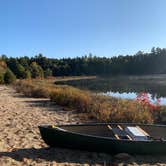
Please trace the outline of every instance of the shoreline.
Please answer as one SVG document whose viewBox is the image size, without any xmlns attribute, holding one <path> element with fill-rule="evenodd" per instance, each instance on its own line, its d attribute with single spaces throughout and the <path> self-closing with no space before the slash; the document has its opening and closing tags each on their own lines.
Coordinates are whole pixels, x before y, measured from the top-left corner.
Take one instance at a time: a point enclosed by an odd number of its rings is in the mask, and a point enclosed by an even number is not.
<svg viewBox="0 0 166 166">
<path fill-rule="evenodd" d="M 43 124 L 58 124 L 79 123 L 80 119 L 78 115 L 75 111 L 65 111 L 64 108 L 56 105 L 48 99 L 27 97 L 15 92 L 15 90 L 8 86 L 0 85 L 0 114 L 1 122 L 0 129 L 1 133 L 0 136 L 0 165 L 38 165 L 42 166 L 47 165 L 96 165 L 128 163 L 132 165 L 166 165 L 166 156 L 155 156 L 152 160 L 152 156 L 131 156 L 130 160 L 115 161 L 115 158 L 109 154 L 82 151 L 57 148 L 49 148 L 43 141 L 40 136 L 39 131 L 37 126 Z"/>
</svg>

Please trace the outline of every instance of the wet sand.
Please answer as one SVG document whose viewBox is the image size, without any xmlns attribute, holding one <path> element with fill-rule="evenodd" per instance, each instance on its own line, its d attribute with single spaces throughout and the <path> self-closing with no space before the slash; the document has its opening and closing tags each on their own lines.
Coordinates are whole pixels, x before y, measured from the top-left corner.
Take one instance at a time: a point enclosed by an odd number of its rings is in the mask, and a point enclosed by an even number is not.
<svg viewBox="0 0 166 166">
<path fill-rule="evenodd" d="M 128 158 L 118 159 L 114 156 L 108 154 L 100 153 L 95 153 L 75 150 L 71 150 L 58 148 L 50 148 L 44 143 L 39 134 L 38 125 L 45 124 L 58 124 L 77 123 L 82 122 L 75 111 L 67 111 L 51 102 L 47 99 L 37 98 L 27 98 L 20 94 L 16 93 L 14 89 L 10 87 L 0 85 L 0 123 L 1 121 L 0 130 L 0 166 L 15 165 L 21 165 L 26 166 L 34 165 L 41 166 L 72 165 L 122 165 L 126 164 L 133 165 L 166 165 L 166 156 L 131 156 Z"/>
</svg>

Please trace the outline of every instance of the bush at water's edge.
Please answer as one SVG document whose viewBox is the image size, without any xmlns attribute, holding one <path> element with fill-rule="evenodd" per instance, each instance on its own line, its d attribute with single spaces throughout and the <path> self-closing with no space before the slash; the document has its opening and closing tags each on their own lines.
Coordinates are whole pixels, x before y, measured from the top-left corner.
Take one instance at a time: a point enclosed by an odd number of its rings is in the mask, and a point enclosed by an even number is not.
<svg viewBox="0 0 166 166">
<path fill-rule="evenodd" d="M 63 106 L 73 109 L 79 112 L 85 112 L 89 114 L 89 116 L 94 118 L 98 120 L 98 121 L 109 122 L 129 122 L 148 123 L 152 123 L 157 119 L 162 119 L 159 117 L 154 117 L 154 116 L 149 109 L 149 108 L 136 101 L 132 101 L 128 100 L 112 98 L 113 97 L 107 97 L 98 95 L 69 86 L 57 86 L 48 84 L 47 81 L 42 81 L 42 83 L 35 82 L 30 80 L 29 81 L 25 80 L 21 80 L 23 81 L 18 81 L 15 85 L 15 87 L 18 92 L 22 92 L 24 95 L 32 97 L 48 97 L 57 104 Z M 159 116 L 163 113 L 157 113 L 155 116 Z M 165 108 L 161 108 L 164 110 L 165 110 Z M 163 112 L 162 110 L 160 111 Z"/>
</svg>

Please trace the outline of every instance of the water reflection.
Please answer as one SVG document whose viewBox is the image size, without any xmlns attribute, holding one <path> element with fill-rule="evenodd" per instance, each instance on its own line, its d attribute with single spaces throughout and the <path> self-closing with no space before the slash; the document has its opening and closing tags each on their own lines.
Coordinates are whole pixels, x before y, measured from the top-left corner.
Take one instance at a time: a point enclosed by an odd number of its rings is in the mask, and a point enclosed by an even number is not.
<svg viewBox="0 0 166 166">
<path fill-rule="evenodd" d="M 127 99 L 132 99 L 130 100 L 136 99 L 136 98 L 138 94 L 133 92 L 131 93 L 125 93 L 127 92 L 123 93 L 115 92 L 116 93 L 109 91 L 111 92 L 101 93 L 103 95 L 110 96 L 118 98 Z M 152 96 L 152 94 L 147 93 L 148 96 L 150 101 L 153 103 L 156 103 L 158 98 L 156 96 Z M 166 98 L 162 97 L 160 97 L 160 104 L 162 105 L 166 105 Z"/>
<path fill-rule="evenodd" d="M 56 84 L 65 84 L 69 85 L 83 89 L 90 90 L 94 92 L 101 93 L 105 95 L 123 98 L 130 99 L 135 99 L 139 93 L 144 92 L 148 93 L 149 96 L 152 102 L 155 102 L 157 98 L 161 98 L 161 104 L 165 104 L 166 106 L 166 75 L 158 75 L 156 76 L 138 76 L 110 77 L 111 78 L 99 77 L 94 79 L 76 80 L 64 81 L 60 82 L 56 82 Z"/>
<path fill-rule="evenodd" d="M 132 99 L 136 99 L 137 95 L 137 94 L 133 92 L 129 93 L 125 92 L 125 93 L 114 92 L 116 93 L 110 91 L 105 93 L 100 93 L 107 96 L 111 96 L 119 98 Z"/>
</svg>

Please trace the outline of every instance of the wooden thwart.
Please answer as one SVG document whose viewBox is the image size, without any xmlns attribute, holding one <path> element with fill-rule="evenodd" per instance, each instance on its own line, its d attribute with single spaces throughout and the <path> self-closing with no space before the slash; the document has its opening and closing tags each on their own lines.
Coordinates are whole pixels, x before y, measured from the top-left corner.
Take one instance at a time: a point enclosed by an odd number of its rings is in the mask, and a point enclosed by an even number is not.
<svg viewBox="0 0 166 166">
<path fill-rule="evenodd" d="M 106 126 L 111 130 L 113 131 L 111 132 L 113 132 L 116 139 L 120 140 L 121 138 L 121 137 L 125 137 L 130 140 L 132 140 L 132 139 L 126 132 L 122 127 L 123 126 L 117 125 L 117 128 L 113 128 L 109 125 Z M 124 139 L 125 138 L 123 138 L 123 139 Z"/>
<path fill-rule="evenodd" d="M 119 125 L 116 126 L 121 130 L 123 130 L 123 128 Z"/>
<path fill-rule="evenodd" d="M 129 140 L 133 140 L 132 139 L 127 133 L 126 137 L 127 136 Z"/>
<path fill-rule="evenodd" d="M 111 130 L 112 130 L 112 127 L 109 125 L 106 126 Z"/>
<path fill-rule="evenodd" d="M 120 138 L 116 133 L 115 136 L 117 139 L 121 139 Z"/>
</svg>

